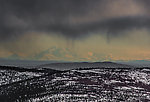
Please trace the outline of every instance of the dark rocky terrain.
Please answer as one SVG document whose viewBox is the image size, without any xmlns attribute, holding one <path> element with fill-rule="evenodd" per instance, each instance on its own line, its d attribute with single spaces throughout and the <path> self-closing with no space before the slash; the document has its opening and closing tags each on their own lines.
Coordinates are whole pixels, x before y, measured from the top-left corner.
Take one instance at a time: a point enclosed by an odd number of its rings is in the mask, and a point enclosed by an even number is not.
<svg viewBox="0 0 150 102">
<path fill-rule="evenodd" d="M 58 70 L 42 68 L 38 69 L 31 69 L 12 67 L 0 66 L 0 101 L 5 102 L 150 102 L 150 68 L 146 67 L 139 68 L 135 68 L 130 66 L 118 64 L 119 67 L 107 67 L 107 63 L 105 61 L 105 67 L 87 67 L 89 68 L 78 67 L 74 69 L 59 71 Z M 117 64 L 108 62 L 108 65 L 111 66 L 111 64 L 117 66 Z"/>
</svg>

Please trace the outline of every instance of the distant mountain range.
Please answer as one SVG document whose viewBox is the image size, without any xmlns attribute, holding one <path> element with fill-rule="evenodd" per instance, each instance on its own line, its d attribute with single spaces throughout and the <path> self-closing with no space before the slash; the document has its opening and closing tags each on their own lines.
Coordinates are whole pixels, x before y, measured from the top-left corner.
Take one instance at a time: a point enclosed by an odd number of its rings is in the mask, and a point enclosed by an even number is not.
<svg viewBox="0 0 150 102">
<path fill-rule="evenodd" d="M 116 63 L 124 64 L 131 65 L 137 67 L 150 67 L 150 61 L 148 60 L 133 60 L 131 61 L 117 61 Z"/>
<path fill-rule="evenodd" d="M 112 62 L 71 62 L 73 63 L 69 62 L 71 63 L 56 63 L 46 64 L 38 66 L 38 67 L 43 68 L 47 68 L 61 70 L 67 70 L 81 68 L 132 68 L 134 67 L 130 65 L 120 64 Z"/>
<path fill-rule="evenodd" d="M 62 61 L 55 61 L 51 60 L 47 61 L 42 61 L 28 60 L 12 60 L 4 59 L 0 59 L 0 65 L 3 66 L 10 66 L 23 67 L 32 67 L 45 64 L 53 63 L 64 62 Z"/>
<path fill-rule="evenodd" d="M 91 67 L 102 67 L 106 68 L 109 67 L 107 68 L 123 67 L 150 67 L 150 61 L 145 60 L 141 60 L 127 61 L 123 61 L 107 62 L 75 62 L 55 61 L 51 60 L 47 61 L 41 61 L 25 60 L 12 60 L 0 59 L 0 65 L 3 66 L 10 66 L 25 67 L 30 67 L 28 68 L 35 67 L 40 67 L 51 68 L 55 68 L 60 70 L 61 69 L 70 69 L 86 67 L 86 68 Z"/>
</svg>

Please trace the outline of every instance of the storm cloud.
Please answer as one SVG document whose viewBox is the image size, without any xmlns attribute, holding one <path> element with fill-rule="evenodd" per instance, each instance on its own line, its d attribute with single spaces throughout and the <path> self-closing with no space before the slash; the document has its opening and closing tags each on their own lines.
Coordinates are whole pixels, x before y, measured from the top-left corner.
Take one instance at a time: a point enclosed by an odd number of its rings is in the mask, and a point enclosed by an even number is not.
<svg viewBox="0 0 150 102">
<path fill-rule="evenodd" d="M 117 36 L 122 36 L 122 32 L 127 31 L 134 29 L 143 29 L 143 28 L 148 30 L 150 27 L 150 21 L 149 8 L 150 2 L 149 2 L 145 0 L 1 0 L 0 3 L 0 40 L 14 39 L 19 36 L 20 36 L 29 32 L 46 32 L 47 34 L 51 34 L 51 32 L 55 32 L 52 34 L 59 35 L 72 39 L 76 39 L 88 36 L 89 35 L 93 34 L 93 32 L 107 32 L 105 33 L 99 33 L 102 34 L 106 34 L 112 37 Z"/>
</svg>

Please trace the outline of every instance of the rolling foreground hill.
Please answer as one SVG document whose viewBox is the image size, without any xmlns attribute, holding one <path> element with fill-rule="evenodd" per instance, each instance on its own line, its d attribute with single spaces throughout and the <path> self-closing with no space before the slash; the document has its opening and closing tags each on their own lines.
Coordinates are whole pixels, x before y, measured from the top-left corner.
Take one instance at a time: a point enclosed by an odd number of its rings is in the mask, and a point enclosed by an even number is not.
<svg viewBox="0 0 150 102">
<path fill-rule="evenodd" d="M 3 102 L 150 102 L 150 68 L 133 68 L 125 65 L 117 64 L 121 67 L 116 67 L 117 65 L 116 63 L 105 62 L 105 66 L 110 65 L 116 65 L 115 67 L 100 67 L 102 66 L 84 68 L 79 66 L 79 67 L 74 69 L 63 71 L 42 68 L 38 70 L 36 69 L 23 69 L 23 70 L 15 68 L 5 68 L 1 66 L 2 67 L 0 71 L 0 100 Z"/>
</svg>

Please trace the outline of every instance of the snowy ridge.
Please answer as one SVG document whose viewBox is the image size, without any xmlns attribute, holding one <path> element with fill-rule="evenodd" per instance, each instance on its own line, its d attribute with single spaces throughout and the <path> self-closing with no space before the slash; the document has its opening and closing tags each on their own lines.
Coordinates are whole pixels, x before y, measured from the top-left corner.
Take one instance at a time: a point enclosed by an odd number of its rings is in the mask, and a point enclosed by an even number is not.
<svg viewBox="0 0 150 102">
<path fill-rule="evenodd" d="M 38 98 L 31 98 L 30 101 L 34 101 L 37 102 L 42 100 L 43 101 L 53 101 L 55 100 L 63 102 L 69 101 L 82 102 L 104 102 L 104 101 L 108 102 L 109 101 L 114 102 L 118 101 L 127 102 L 141 101 L 139 102 L 149 102 L 150 100 L 150 86 L 149 88 L 150 83 L 149 76 L 150 78 L 150 73 L 144 72 L 140 69 L 124 69 L 120 68 L 114 69 L 99 69 L 95 68 L 97 69 L 87 69 L 79 70 L 81 69 L 75 70 L 73 70 L 59 74 L 55 74 L 52 76 L 51 85 L 55 86 L 54 89 L 56 90 L 60 90 L 56 93 L 48 94 L 43 97 L 36 99 Z M 50 87 L 47 91 L 48 92 L 53 91 Z"/>
<path fill-rule="evenodd" d="M 17 72 L 17 70 L 9 70 L 1 69 L 0 73 L 4 73 L 6 74 L 4 79 L 4 81 L 9 84 L 1 85 L 0 86 L 0 99 L 4 102 L 138 102 L 136 101 L 143 102 L 149 102 L 150 100 L 150 68 L 134 68 L 124 67 L 126 68 L 121 67 L 117 68 L 117 67 L 106 68 L 98 67 L 88 67 L 84 68 L 78 68 L 70 70 L 62 71 L 57 71 L 51 72 L 54 70 L 46 69 L 42 69 L 46 71 L 38 72 L 31 72 L 31 74 L 23 71 Z M 19 77 L 21 81 L 15 80 L 15 82 L 13 82 L 9 79 L 14 78 L 16 78 L 11 74 L 16 73 L 18 74 L 14 74 Z M 22 75 L 24 75 L 26 79 L 22 79 Z M 110 63 L 116 65 L 120 66 L 119 65 L 114 63 Z M 123 65 L 119 64 L 122 66 L 126 66 L 127 65 Z M 2 77 L 3 75 L 4 74 L 0 74 Z"/>
</svg>

